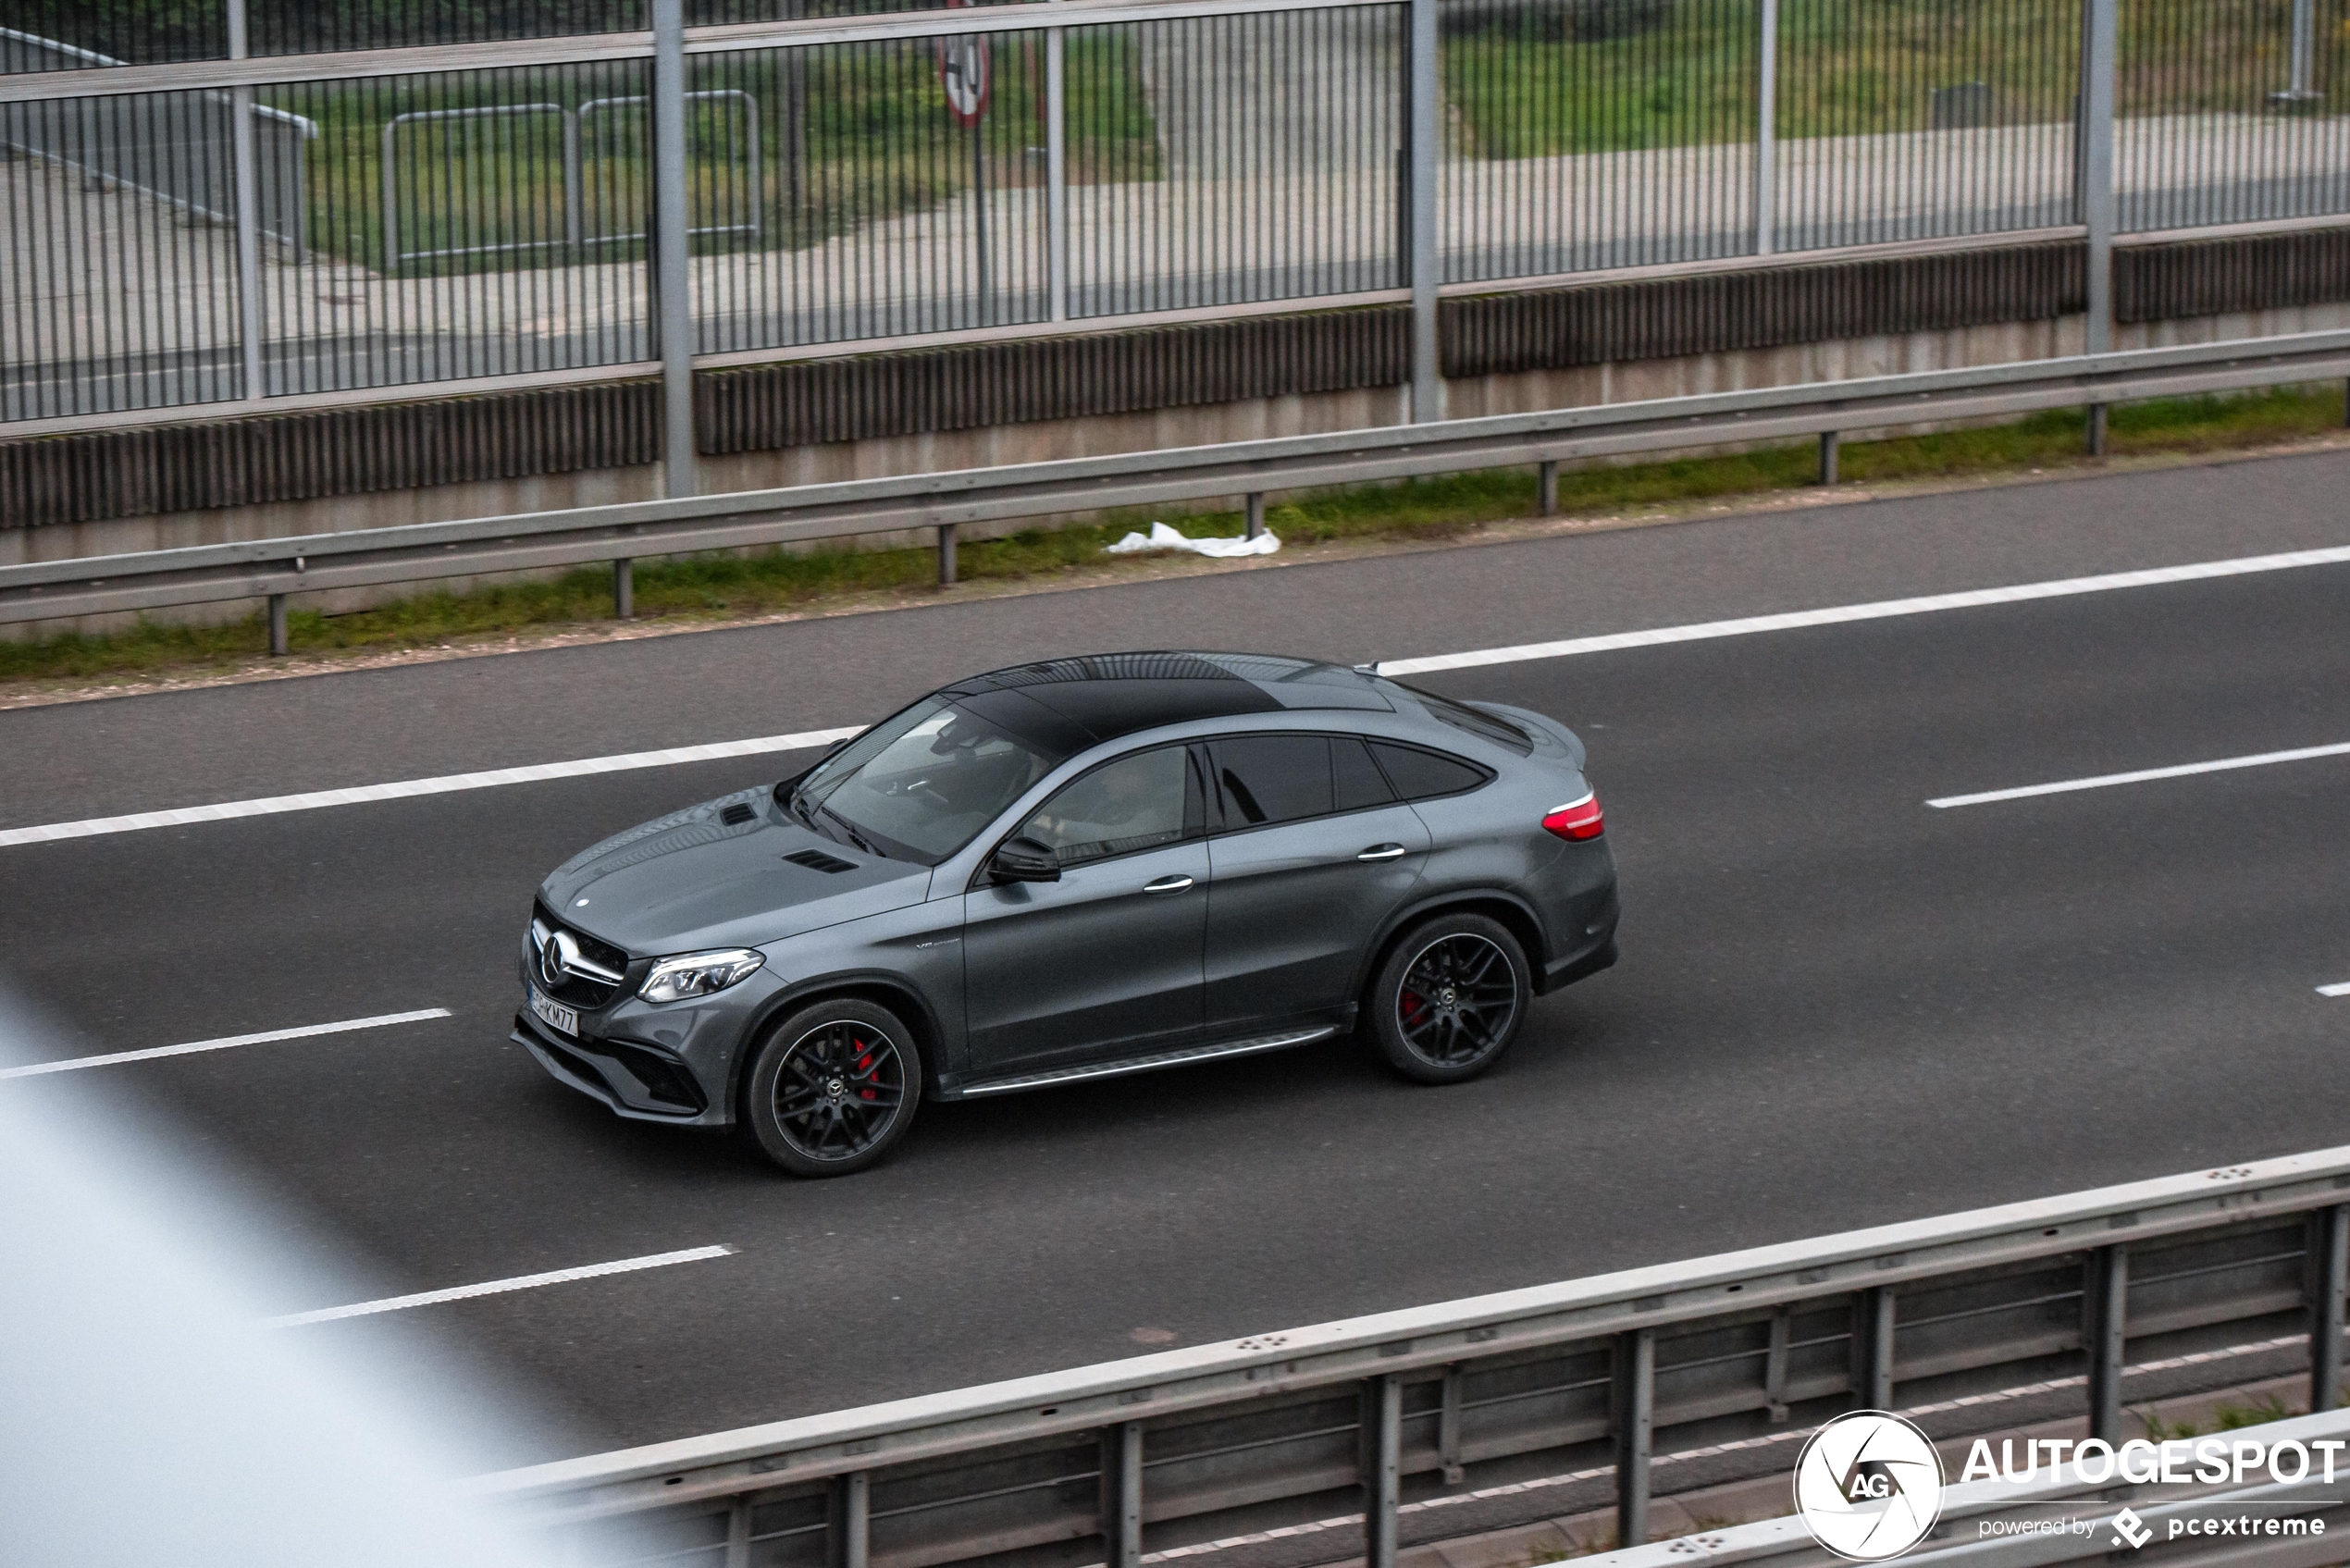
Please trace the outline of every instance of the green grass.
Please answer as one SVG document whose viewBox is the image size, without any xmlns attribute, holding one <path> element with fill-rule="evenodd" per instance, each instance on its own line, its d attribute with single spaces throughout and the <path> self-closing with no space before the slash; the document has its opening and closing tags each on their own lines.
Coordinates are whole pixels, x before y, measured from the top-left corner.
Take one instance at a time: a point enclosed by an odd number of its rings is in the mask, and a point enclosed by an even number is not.
<svg viewBox="0 0 2350 1568">
<path fill-rule="evenodd" d="M 854 594 L 922 590 L 934 581 L 935 557 L 929 549 L 824 551 L 638 562 L 634 575 L 637 616 L 686 623 L 780 611 Z M 589 567 L 550 580 L 418 595 L 374 609 L 332 616 L 295 608 L 289 620 L 296 653 L 408 649 L 481 640 L 526 630 L 608 621 L 612 605 L 610 572 Z M 1353 539 L 1442 539 L 1534 512 L 1535 480 L 1527 470 L 1502 470 L 1310 494 L 1269 508 L 1268 525 L 1292 549 Z M 0 681 L 56 680 L 217 668 L 266 652 L 266 626 L 258 616 L 214 627 L 144 623 L 127 632 L 0 643 Z M 2343 426 L 2341 393 L 2289 389 L 2262 395 L 2124 405 L 2111 411 L 2109 450 L 2117 455 L 2221 451 L 2319 435 Z M 1811 444 L 1737 454 L 1562 471 L 1558 481 L 1563 512 L 1600 515 L 1761 494 L 1811 484 L 1816 458 Z M 1842 447 L 1839 467 L 1847 483 L 1917 480 L 2067 466 L 2082 462 L 2083 415 L 2058 410 L 2003 426 Z M 965 542 L 959 553 L 961 576 L 974 582 L 1045 581 L 1075 567 L 1103 563 L 1102 546 L 1150 519 L 1146 512 L 1088 526 L 1028 530 L 1002 539 Z M 1181 525 L 1193 536 L 1242 533 L 1240 513 L 1188 515 Z"/>
</svg>

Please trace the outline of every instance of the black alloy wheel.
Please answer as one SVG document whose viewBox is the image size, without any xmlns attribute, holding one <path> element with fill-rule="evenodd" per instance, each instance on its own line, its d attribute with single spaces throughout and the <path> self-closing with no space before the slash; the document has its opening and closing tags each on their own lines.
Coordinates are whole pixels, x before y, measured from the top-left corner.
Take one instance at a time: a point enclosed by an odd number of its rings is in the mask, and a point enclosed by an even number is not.
<svg viewBox="0 0 2350 1568">
<path fill-rule="evenodd" d="M 745 1125 L 770 1160 L 797 1175 L 817 1177 L 848 1174 L 875 1163 L 905 1135 L 920 1101 L 921 1062 L 910 1031 L 893 1013 L 869 1003 L 847 999 L 815 1004 L 793 1015 L 771 1032 L 755 1061 L 746 1087 Z"/>
<path fill-rule="evenodd" d="M 1430 1083 L 1458 1082 L 1485 1069 L 1507 1048 L 1521 1026 L 1530 994 L 1524 950 L 1505 927 L 1481 915 L 1461 914 L 1436 918 L 1411 932 L 1392 951 L 1373 983 L 1367 1011 L 1373 1033 L 1391 1065 L 1410 1078 Z"/>
</svg>

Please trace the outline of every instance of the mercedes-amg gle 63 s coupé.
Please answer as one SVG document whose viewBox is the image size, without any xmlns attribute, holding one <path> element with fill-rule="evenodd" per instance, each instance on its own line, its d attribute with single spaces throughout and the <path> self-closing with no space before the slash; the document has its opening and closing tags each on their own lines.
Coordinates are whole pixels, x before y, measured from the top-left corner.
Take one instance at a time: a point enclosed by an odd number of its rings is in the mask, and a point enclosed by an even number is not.
<svg viewBox="0 0 2350 1568">
<path fill-rule="evenodd" d="M 920 1102 L 988 1095 L 1279 1049 L 1356 1031 L 1407 1079 L 1448 1084 L 1490 1067 L 1520 1031 L 1532 998 L 1614 963 L 1618 910 L 1613 857 L 1576 735 L 1533 711 L 1446 699 L 1365 672 L 1283 657 L 1129 652 L 1035 663 L 959 681 L 872 726 L 790 780 L 698 805 L 607 839 L 557 869 L 542 885 L 522 954 L 526 995 L 514 1035 L 551 1074 L 627 1117 L 744 1130 L 777 1165 L 803 1176 L 843 1174 L 873 1163 L 905 1135 Z"/>
</svg>

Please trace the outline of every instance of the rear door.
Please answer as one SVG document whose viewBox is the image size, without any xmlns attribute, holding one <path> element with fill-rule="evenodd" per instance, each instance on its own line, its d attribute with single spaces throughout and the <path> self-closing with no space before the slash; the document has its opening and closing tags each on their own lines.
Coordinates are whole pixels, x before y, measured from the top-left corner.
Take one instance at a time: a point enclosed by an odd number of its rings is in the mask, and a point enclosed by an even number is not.
<svg viewBox="0 0 2350 1568">
<path fill-rule="evenodd" d="M 1188 748 L 1180 744 L 1140 750 L 1095 768 L 1064 787 L 1016 832 L 1054 850 L 1062 873 L 1058 882 L 975 885 L 965 896 L 964 954 L 971 1070 L 981 1080 L 1180 1048 L 1199 1039 L 1208 867 L 1201 783 Z"/>
<path fill-rule="evenodd" d="M 1428 831 L 1409 806 L 1397 799 L 1359 738 L 1307 734 L 1234 736 L 1206 743 L 1211 865 L 1205 971 L 1205 1026 L 1208 1039 L 1238 1037 L 1299 1023 L 1324 1021 L 1353 1000 L 1354 982 L 1365 947 L 1418 880 L 1429 846 Z"/>
</svg>

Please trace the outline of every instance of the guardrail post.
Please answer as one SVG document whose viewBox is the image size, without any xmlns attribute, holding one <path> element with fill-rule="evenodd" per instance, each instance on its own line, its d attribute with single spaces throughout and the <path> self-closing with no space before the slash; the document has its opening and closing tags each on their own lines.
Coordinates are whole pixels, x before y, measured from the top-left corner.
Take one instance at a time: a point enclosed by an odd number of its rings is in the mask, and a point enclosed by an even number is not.
<svg viewBox="0 0 2350 1568">
<path fill-rule="evenodd" d="M 1447 1486 L 1460 1485 L 1465 1479 L 1465 1467 L 1462 1456 L 1463 1369 L 1457 1363 L 1444 1367 L 1440 1389 L 1438 1448 L 1442 1483 Z"/>
<path fill-rule="evenodd" d="M 1617 1509 L 1617 1547 L 1621 1549 L 1645 1544 L 1648 1537 L 1648 1510 L 1653 1422 L 1654 1330 L 1638 1329 L 1617 1335 L 1611 1388 L 1612 1421 L 1614 1429 Z"/>
<path fill-rule="evenodd" d="M 1405 116 L 1407 120 L 1409 277 L 1412 292 L 1411 421 L 1416 424 L 1443 419 L 1443 392 L 1439 340 L 1439 245 L 1437 184 L 1442 133 L 1439 105 L 1439 33 L 1437 0 L 1409 0 Z"/>
<path fill-rule="evenodd" d="M 683 0 L 649 0 L 655 43 L 651 86 L 653 129 L 653 276 L 657 331 L 662 371 L 663 435 L 662 458 L 664 495 L 674 498 L 697 494 L 692 375 L 694 327 L 691 301 Z"/>
<path fill-rule="evenodd" d="M 625 558 L 613 561 L 613 596 L 615 618 L 623 620 L 633 619 L 633 561 Z"/>
<path fill-rule="evenodd" d="M 938 583 L 942 586 L 953 586 L 958 580 L 958 525 L 950 523 L 938 525 L 937 530 Z"/>
<path fill-rule="evenodd" d="M 1245 537 L 1253 540 L 1262 536 L 1265 530 L 1265 518 L 1266 501 L 1264 492 L 1253 492 L 1246 495 L 1245 512 Z"/>
<path fill-rule="evenodd" d="M 1546 516 L 1555 514 L 1558 508 L 1558 462 L 1554 460 L 1541 462 L 1538 470 L 1538 502 L 1540 513 Z"/>
<path fill-rule="evenodd" d="M 2345 1290 L 2350 1289 L 2350 1205 L 2335 1205 L 2314 1214 L 2311 1228 L 2312 1253 L 2310 1320 L 2311 1413 L 2331 1410 L 2343 1405 L 2344 1340 L 2345 1327 Z"/>
<path fill-rule="evenodd" d="M 1100 1509 L 1106 1568 L 1139 1568 L 1142 1553 L 1143 1528 L 1144 1428 L 1140 1422 L 1122 1422 L 1103 1432 L 1102 1492 Z"/>
<path fill-rule="evenodd" d="M 242 398 L 249 401 L 266 397 L 265 318 L 261 275 L 258 158 L 254 122 L 254 94 L 251 86 L 237 86 L 230 91 L 231 150 Z M 249 58 L 247 0 L 227 0 L 228 54 L 232 60 Z M 298 212 L 292 221 L 303 221 Z"/>
<path fill-rule="evenodd" d="M 1821 432 L 1818 444 L 1818 483 L 1823 486 L 1833 486 L 1838 483 L 1839 433 L 1834 431 Z"/>
<path fill-rule="evenodd" d="M 868 1568 L 870 1553 L 870 1472 L 857 1471 L 834 1477 L 828 1500 L 828 1546 L 829 1568 Z"/>
<path fill-rule="evenodd" d="M 724 1560 L 724 1568 L 751 1568 L 751 1504 L 746 1500 L 737 1499 L 729 1506 L 727 1517 L 727 1534 Z"/>
<path fill-rule="evenodd" d="M 1792 1308 L 1782 1306 L 1775 1311 L 1770 1322 L 1763 1378 L 1766 1418 L 1773 1424 L 1783 1424 L 1790 1417 L 1786 1397 L 1786 1386 L 1791 1339 Z"/>
<path fill-rule="evenodd" d="M 1857 1302 L 1853 1339 L 1856 1363 L 1853 1388 L 1862 1408 L 1890 1411 L 1894 1399 L 1897 1300 L 1893 1287 L 1884 1286 L 1862 1290 Z"/>
<path fill-rule="evenodd" d="M 289 639 L 287 595 L 280 593 L 267 596 L 267 623 L 269 654 L 274 657 L 286 657 L 289 651 Z"/>
<path fill-rule="evenodd" d="M 1367 1379 L 1362 1397 L 1364 1436 L 1362 1463 L 1365 1503 L 1366 1568 L 1394 1568 L 1397 1554 L 1400 1484 L 1401 1377 L 1393 1374 Z"/>
<path fill-rule="evenodd" d="M 2083 1340 L 2086 1355 L 2089 1437 L 2113 1444 L 2121 1442 L 2121 1381 L 2126 1344 L 2128 1277 L 2127 1245 L 2117 1243 L 2095 1249 L 2084 1265 Z"/>
</svg>

